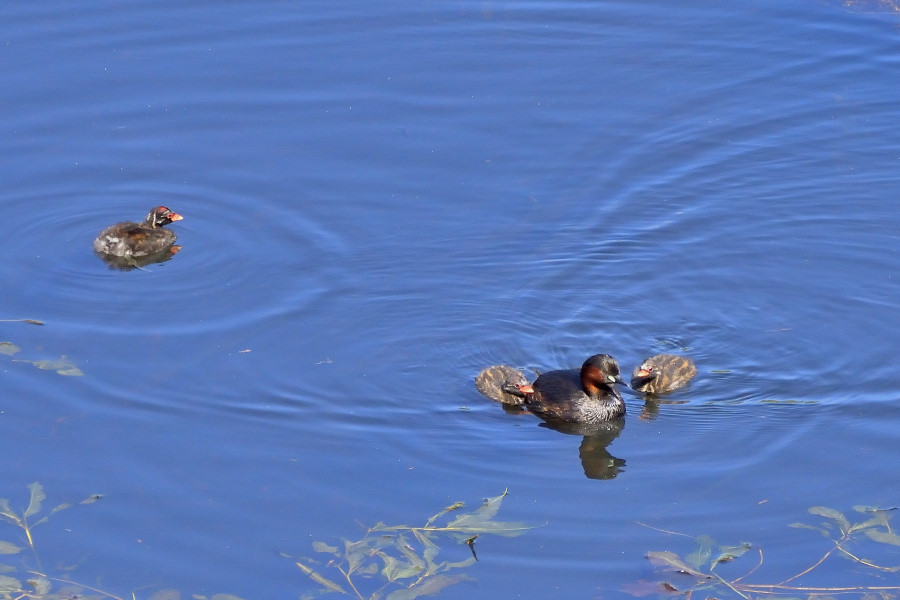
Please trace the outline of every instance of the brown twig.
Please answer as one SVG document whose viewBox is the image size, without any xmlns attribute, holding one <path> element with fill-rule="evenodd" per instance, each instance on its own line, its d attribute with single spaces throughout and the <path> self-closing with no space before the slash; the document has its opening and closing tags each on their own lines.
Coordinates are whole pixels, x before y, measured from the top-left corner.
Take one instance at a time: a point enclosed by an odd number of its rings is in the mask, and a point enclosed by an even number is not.
<svg viewBox="0 0 900 600">
<path fill-rule="evenodd" d="M 758 547 L 759 561 L 756 566 L 746 573 L 740 577 L 731 581 L 732 584 L 736 584 L 742 580 L 756 572 L 762 566 L 763 562 L 763 551 L 761 547 Z"/>
<path fill-rule="evenodd" d="M 679 532 L 662 529 L 645 523 L 640 521 L 636 521 L 637 524 L 653 530 L 668 534 L 681 536 L 686 537 L 693 539 L 693 536 Z"/>
<path fill-rule="evenodd" d="M 775 585 L 776 586 L 781 586 L 784 584 L 794 580 L 812 571 L 826 560 L 833 552 L 839 548 L 840 542 L 835 542 L 835 548 L 831 549 L 827 552 L 814 564 L 808 568 L 801 572 Z"/>
</svg>

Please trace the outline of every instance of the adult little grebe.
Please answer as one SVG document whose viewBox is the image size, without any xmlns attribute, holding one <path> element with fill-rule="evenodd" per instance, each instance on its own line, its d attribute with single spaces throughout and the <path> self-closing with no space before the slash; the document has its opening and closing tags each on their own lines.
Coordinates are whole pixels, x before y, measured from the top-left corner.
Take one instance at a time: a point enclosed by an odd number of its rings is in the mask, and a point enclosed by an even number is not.
<svg viewBox="0 0 900 600">
<path fill-rule="evenodd" d="M 549 422 L 599 423 L 617 419 L 625 415 L 625 405 L 620 394 L 612 384 L 618 383 L 623 384 L 617 361 L 608 354 L 597 354 L 587 359 L 580 369 L 550 371 L 541 375 L 530 385 L 511 385 L 504 388 L 506 392 L 523 396 L 526 407 L 537 416 Z"/>
<path fill-rule="evenodd" d="M 635 391 L 651 394 L 665 394 L 685 386 L 696 374 L 697 370 L 691 359 L 683 356 L 671 354 L 659 354 L 646 359 L 639 367 L 635 368 L 631 381 L 631 386 Z"/>
<path fill-rule="evenodd" d="M 93 242 L 94 249 L 98 253 L 120 257 L 142 257 L 160 253 L 170 248 L 176 240 L 176 234 L 162 227 L 172 222 L 182 220 L 183 217 L 164 206 L 159 206 L 152 209 L 143 223 L 131 222 L 118 223 L 103 230 Z"/>
</svg>

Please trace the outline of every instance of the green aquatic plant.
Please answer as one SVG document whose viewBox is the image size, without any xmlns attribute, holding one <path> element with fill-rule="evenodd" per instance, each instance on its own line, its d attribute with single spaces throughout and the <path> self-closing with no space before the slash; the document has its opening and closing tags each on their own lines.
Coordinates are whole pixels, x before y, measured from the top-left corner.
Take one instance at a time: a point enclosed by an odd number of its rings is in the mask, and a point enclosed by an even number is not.
<svg viewBox="0 0 900 600">
<path fill-rule="evenodd" d="M 520 536 L 534 527 L 522 523 L 494 521 L 495 517 L 508 490 L 501 494 L 486 500 L 472 512 L 460 512 L 464 505 L 461 501 L 450 505 L 428 519 L 420 526 L 396 525 L 389 526 L 380 522 L 366 529 L 364 536 L 358 541 L 343 540 L 341 545 L 334 545 L 323 542 L 314 542 L 312 547 L 315 552 L 328 555 L 324 561 L 310 558 L 295 559 L 298 567 L 321 588 L 300 598 L 311 598 L 322 593 L 337 593 L 361 600 L 378 600 L 386 596 L 386 600 L 412 600 L 421 596 L 432 595 L 451 585 L 471 579 L 464 574 L 447 572 L 472 566 L 477 560 L 475 541 L 482 533 L 509 537 Z M 442 537 L 449 537 L 458 543 L 467 545 L 471 556 L 459 561 L 438 560 L 440 549 L 438 542 Z M 323 573 L 332 571 L 340 575 L 333 578 L 326 577 Z"/>
<path fill-rule="evenodd" d="M 890 522 L 894 508 L 879 508 L 864 506 L 853 506 L 855 511 L 865 516 L 854 524 L 840 511 L 820 506 L 812 506 L 808 513 L 825 518 L 817 524 L 791 523 L 790 527 L 816 531 L 831 542 L 828 550 L 811 562 L 809 566 L 789 577 L 773 583 L 747 583 L 747 579 L 760 570 L 764 563 L 762 547 L 757 547 L 758 563 L 738 578 L 725 578 L 715 570 L 718 565 L 736 560 L 752 548 L 746 541 L 733 546 L 717 546 L 711 537 L 704 535 L 694 538 L 698 548 L 683 558 L 672 551 L 649 551 L 646 556 L 655 565 L 670 573 L 675 572 L 679 577 L 640 582 L 625 587 L 626 591 L 638 597 L 654 593 L 667 596 L 679 594 L 689 598 L 694 594 L 704 592 L 718 598 L 737 597 L 747 600 L 763 597 L 784 599 L 801 597 L 826 599 L 838 594 L 859 594 L 861 598 L 882 600 L 896 597 L 900 590 L 900 585 L 869 585 L 865 584 L 822 586 L 804 586 L 797 583 L 798 579 L 818 569 L 832 556 L 840 556 L 865 569 L 853 571 L 853 577 L 860 577 L 862 572 L 877 577 L 882 574 L 900 572 L 900 565 L 885 565 L 871 558 L 865 558 L 850 548 L 863 543 L 876 542 L 870 545 L 875 549 L 887 547 L 876 545 L 900 546 L 900 536 L 893 531 Z M 658 530 L 668 534 L 690 537 L 677 532 Z M 830 575 L 835 575 L 835 569 L 831 569 Z"/>
</svg>

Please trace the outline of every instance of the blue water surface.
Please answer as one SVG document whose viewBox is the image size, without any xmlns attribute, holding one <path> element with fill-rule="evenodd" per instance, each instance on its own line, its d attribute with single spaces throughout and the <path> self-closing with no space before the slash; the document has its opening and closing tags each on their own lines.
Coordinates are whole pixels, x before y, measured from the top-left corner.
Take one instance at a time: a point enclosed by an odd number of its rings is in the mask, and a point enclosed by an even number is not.
<svg viewBox="0 0 900 600">
<path fill-rule="evenodd" d="M 509 489 L 496 519 L 539 525 L 518 538 L 480 535 L 469 580 L 439 591 L 440 598 L 618 598 L 661 576 L 644 557 L 650 551 L 692 552 L 694 535 L 707 534 L 723 545 L 749 541 L 767 557 L 758 581 L 776 583 L 808 567 L 834 544 L 813 532 L 789 528 L 817 504 L 852 514 L 853 505 L 896 506 L 900 501 L 896 464 L 900 426 L 896 368 L 900 173 L 900 15 L 891 2 L 425 2 L 48 2 L 0 7 L 2 261 L 1 319 L 37 318 L 46 324 L 0 323 L 0 337 L 20 350 L 0 359 L 3 497 L 22 512 L 34 480 L 47 492 L 44 509 L 99 493 L 102 500 L 54 515 L 32 531 L 38 553 L 2 557 L 20 580 L 29 568 L 140 600 L 169 588 L 184 596 L 224 593 L 246 598 L 297 598 L 321 589 L 294 562 L 318 556 L 310 544 L 358 539 L 374 523 L 417 524 L 457 500 L 471 508 Z M 472 380 L 483 367 L 502 363 L 533 371 L 574 367 L 598 351 L 615 355 L 625 371 L 657 352 L 687 353 L 700 369 L 690 387 L 657 404 L 626 393 L 628 412 L 619 435 L 600 439 L 554 432 L 533 416 L 509 414 L 476 392 Z M 183 249 L 168 262 L 128 271 L 109 269 L 91 250 L 92 237 L 114 221 L 138 219 L 162 203 L 186 217 L 170 226 Z M 806 585 L 869 585 L 862 569 L 841 581 L 807 575 Z M 463 562 L 470 548 L 444 538 L 441 559 Z M 63 376 L 45 365 L 63 358 L 84 374 Z M 5 523 L 0 539 L 25 546 L 23 531 Z"/>
</svg>

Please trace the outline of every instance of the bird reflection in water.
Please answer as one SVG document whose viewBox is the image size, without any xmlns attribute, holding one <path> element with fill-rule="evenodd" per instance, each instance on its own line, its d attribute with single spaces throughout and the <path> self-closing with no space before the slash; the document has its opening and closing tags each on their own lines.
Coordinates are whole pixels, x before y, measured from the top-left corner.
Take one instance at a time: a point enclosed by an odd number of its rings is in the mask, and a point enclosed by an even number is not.
<svg viewBox="0 0 900 600">
<path fill-rule="evenodd" d="M 94 253 L 105 262 L 111 270 L 119 270 L 126 271 L 134 269 L 143 269 L 150 265 L 165 262 L 169 260 L 183 248 L 179 245 L 174 245 L 162 251 L 154 254 L 139 257 L 131 256 L 116 256 L 99 252 Z"/>
</svg>

